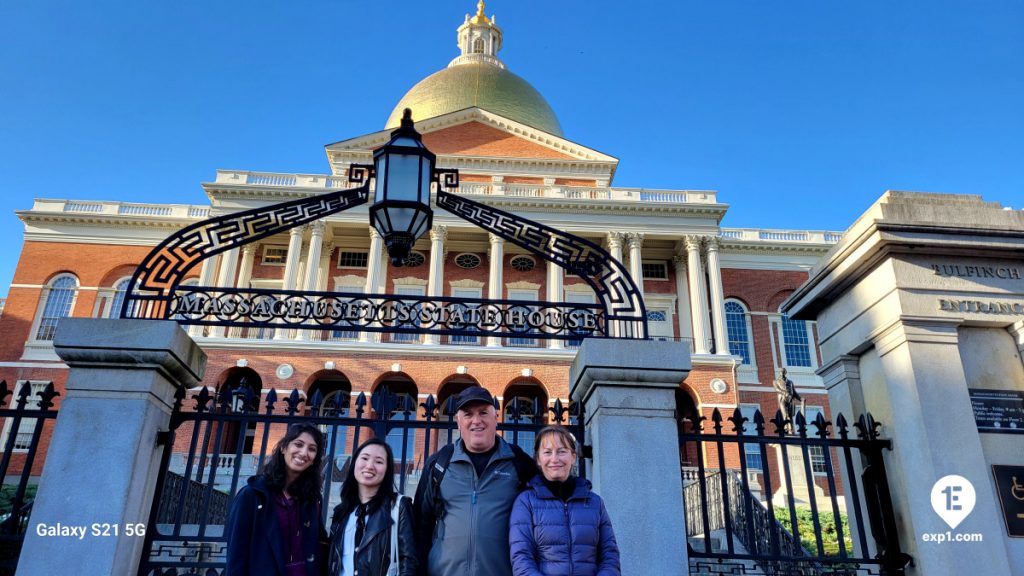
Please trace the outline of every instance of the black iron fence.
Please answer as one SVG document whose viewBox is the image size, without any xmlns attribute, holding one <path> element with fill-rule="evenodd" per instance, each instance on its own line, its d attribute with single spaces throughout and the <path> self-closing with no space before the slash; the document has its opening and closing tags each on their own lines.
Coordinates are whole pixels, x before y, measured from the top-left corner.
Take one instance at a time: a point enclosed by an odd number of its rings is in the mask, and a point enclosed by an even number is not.
<svg viewBox="0 0 1024 576">
<path fill-rule="evenodd" d="M 238 389 L 214 395 L 205 386 L 188 393 L 179 390 L 168 433 L 162 434 L 160 440 L 165 446 L 155 498 L 148 523 L 139 575 L 221 574 L 226 559 L 225 520 L 232 496 L 260 469 L 289 425 L 302 422 L 316 425 L 323 431 L 326 446 L 323 517 L 325 521 L 338 500 L 340 485 L 354 447 L 370 437 L 385 438 L 395 455 L 396 489 L 411 496 L 421 478 L 425 459 L 442 446 L 458 440 L 453 397 L 440 406 L 433 395 L 420 401 L 412 394 L 383 387 L 371 395 L 342 393 L 323 395 L 318 391 L 307 399 L 296 390 L 281 398 L 273 389 L 260 401 L 251 388 L 243 384 Z M 506 440 L 532 452 L 535 433 L 548 423 L 565 424 L 583 446 L 583 427 L 578 405 L 564 406 L 558 399 L 547 411 L 534 409 L 538 402 L 521 402 L 517 397 L 500 406 L 498 431 Z M 580 476 L 586 474 L 581 457 Z"/>
<path fill-rule="evenodd" d="M 6 437 L 3 443 L 3 453 L 0 459 L 0 478 L 4 479 L 0 490 L 0 576 L 14 575 L 33 505 L 37 483 L 32 471 L 39 454 L 39 445 L 45 431 L 50 431 L 57 416 L 53 401 L 59 393 L 55 391 L 52 382 L 39 382 L 23 381 L 15 397 L 11 398 L 14 393 L 5 380 L 0 382 L 0 416 L 3 421 L 3 430 Z M 14 405 L 7 404 L 14 398 Z"/>
<path fill-rule="evenodd" d="M 736 574 L 786 576 L 860 576 L 872 574 L 902 576 L 911 558 L 900 550 L 881 451 L 892 449 L 891 441 L 878 437 L 878 423 L 867 413 L 854 424 L 858 438 L 851 438 L 845 417 L 838 415 L 834 426 L 819 413 L 810 434 L 804 416 L 798 413 L 793 424 L 779 413 L 770 422 L 776 430 L 768 434 L 760 411 L 755 412 L 751 428 L 738 408 L 726 421 L 733 425 L 726 432 L 721 412 L 713 410 L 710 430 L 705 430 L 705 417 L 690 413 L 679 420 L 679 433 L 691 574 Z"/>
</svg>

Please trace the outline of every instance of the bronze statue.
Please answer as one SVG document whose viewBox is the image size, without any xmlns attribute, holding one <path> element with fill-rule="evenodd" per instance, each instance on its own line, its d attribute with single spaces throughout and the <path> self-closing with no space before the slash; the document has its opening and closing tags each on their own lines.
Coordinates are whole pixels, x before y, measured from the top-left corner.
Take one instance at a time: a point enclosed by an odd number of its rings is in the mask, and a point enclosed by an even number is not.
<svg viewBox="0 0 1024 576">
<path fill-rule="evenodd" d="M 778 376 L 773 382 L 773 386 L 777 392 L 779 408 L 783 417 L 788 423 L 786 427 L 787 432 L 793 433 L 795 429 L 793 420 L 795 416 L 794 409 L 794 400 L 803 400 L 796 390 L 795 385 L 792 380 L 787 378 L 787 371 L 784 367 Z"/>
</svg>

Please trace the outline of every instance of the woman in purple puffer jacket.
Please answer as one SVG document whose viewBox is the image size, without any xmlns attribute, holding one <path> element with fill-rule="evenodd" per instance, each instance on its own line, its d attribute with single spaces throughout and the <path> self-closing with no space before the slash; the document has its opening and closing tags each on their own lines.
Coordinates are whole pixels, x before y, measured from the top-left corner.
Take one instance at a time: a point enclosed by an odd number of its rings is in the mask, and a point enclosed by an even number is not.
<svg viewBox="0 0 1024 576">
<path fill-rule="evenodd" d="M 563 427 L 549 426 L 540 431 L 536 437 L 534 451 L 541 475 L 535 476 L 514 503 L 510 521 L 510 549 L 514 576 L 621 576 L 619 554 L 610 519 L 601 498 L 591 491 L 589 481 L 570 475 L 577 459 L 576 441 Z"/>
</svg>

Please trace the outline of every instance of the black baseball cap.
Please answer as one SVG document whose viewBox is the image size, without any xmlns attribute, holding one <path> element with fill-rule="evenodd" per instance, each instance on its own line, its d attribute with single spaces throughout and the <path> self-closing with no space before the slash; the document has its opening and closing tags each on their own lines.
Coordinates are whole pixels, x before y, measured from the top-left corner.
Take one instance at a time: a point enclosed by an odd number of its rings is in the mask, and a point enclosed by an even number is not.
<svg viewBox="0 0 1024 576">
<path fill-rule="evenodd" d="M 455 411 L 461 410 L 465 405 L 476 402 L 481 402 L 493 405 L 493 397 L 487 390 L 480 386 L 475 385 L 467 388 L 458 394 L 455 401 Z"/>
</svg>

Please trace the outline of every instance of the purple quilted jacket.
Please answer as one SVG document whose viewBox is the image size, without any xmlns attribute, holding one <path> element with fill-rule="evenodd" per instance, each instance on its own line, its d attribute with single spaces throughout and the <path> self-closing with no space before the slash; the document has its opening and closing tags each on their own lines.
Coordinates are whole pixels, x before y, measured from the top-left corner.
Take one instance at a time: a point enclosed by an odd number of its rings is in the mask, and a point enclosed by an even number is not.
<svg viewBox="0 0 1024 576">
<path fill-rule="evenodd" d="M 589 481 L 577 478 L 575 490 L 566 503 L 554 496 L 544 483 L 543 478 L 539 475 L 531 480 L 527 488 L 517 498 L 513 506 L 510 521 L 510 540 L 511 558 L 514 576 L 621 576 L 619 554 L 610 519 L 601 498 L 591 491 Z"/>
</svg>

